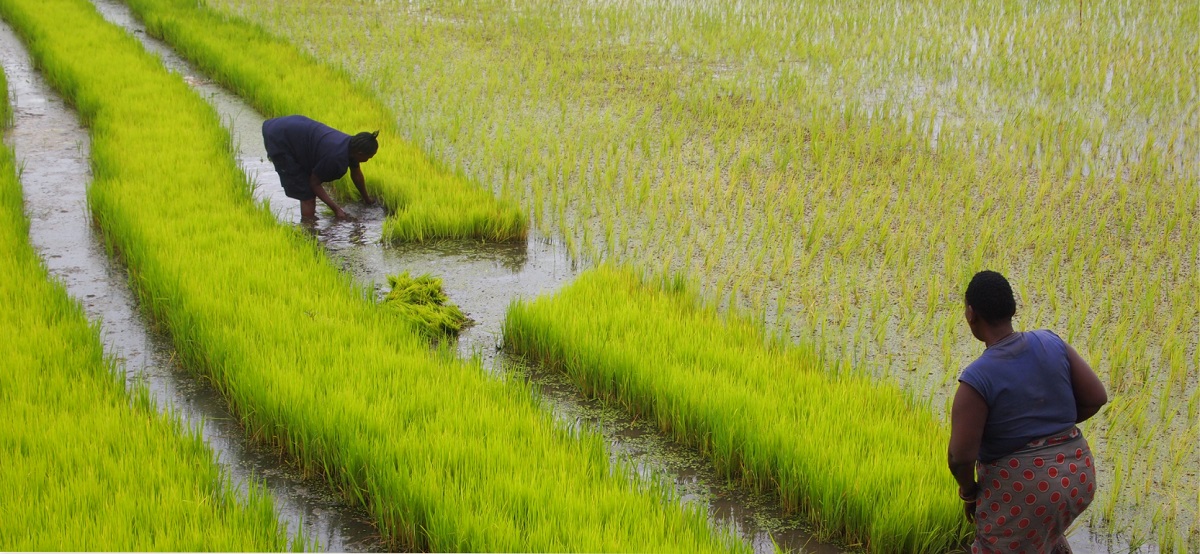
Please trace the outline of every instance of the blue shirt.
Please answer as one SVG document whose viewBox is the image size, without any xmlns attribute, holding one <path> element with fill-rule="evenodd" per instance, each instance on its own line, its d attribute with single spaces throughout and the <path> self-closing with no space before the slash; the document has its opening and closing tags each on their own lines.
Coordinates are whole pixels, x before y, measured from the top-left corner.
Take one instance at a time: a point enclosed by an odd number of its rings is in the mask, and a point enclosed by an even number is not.
<svg viewBox="0 0 1200 554">
<path fill-rule="evenodd" d="M 959 381 L 972 387 L 984 398 L 989 409 L 978 459 L 986 464 L 1018 450 L 1031 440 L 1064 431 L 1076 423 L 1076 407 L 1065 343 L 1060 337 L 1047 329 L 1015 334 L 991 346 L 962 372 Z"/>
<path fill-rule="evenodd" d="M 267 120 L 263 125 L 264 140 L 268 155 L 273 160 L 281 156 L 287 156 L 304 175 L 314 174 L 324 182 L 334 181 L 342 177 L 350 167 L 358 167 L 359 163 L 351 158 L 349 148 L 351 136 L 302 115 L 292 115 Z"/>
</svg>

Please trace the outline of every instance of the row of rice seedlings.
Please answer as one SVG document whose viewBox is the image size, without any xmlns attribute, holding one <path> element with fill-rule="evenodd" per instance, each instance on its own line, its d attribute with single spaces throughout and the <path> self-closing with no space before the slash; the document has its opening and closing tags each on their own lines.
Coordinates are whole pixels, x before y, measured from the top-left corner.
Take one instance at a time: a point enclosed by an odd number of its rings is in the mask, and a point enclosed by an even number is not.
<svg viewBox="0 0 1200 554">
<path fill-rule="evenodd" d="M 12 107 L 8 100 L 7 76 L 1 67 L 0 70 L 0 100 L 4 100 L 0 104 L 0 126 L 6 129 L 13 123 L 13 116 Z M 2 150 L 7 153 L 8 165 L 11 166 L 12 151 L 5 146 Z M 5 176 L 6 174 L 12 171 L 6 171 Z M 13 169 L 9 166 L 9 170 Z"/>
<path fill-rule="evenodd" d="M 612 462 L 598 434 L 560 427 L 523 382 L 494 380 L 476 362 L 462 363 L 448 348 L 435 351 L 392 310 L 374 303 L 370 292 L 339 271 L 304 231 L 279 225 L 271 214 L 253 202 L 246 179 L 230 155 L 230 140 L 211 108 L 127 34 L 105 22 L 85 0 L 2 0 L 0 10 L 25 38 L 39 67 L 90 124 L 94 177 L 88 203 L 111 248 L 123 257 L 143 306 L 169 332 L 183 364 L 204 374 L 223 392 L 251 435 L 273 443 L 306 471 L 321 475 L 371 513 L 385 539 L 397 548 L 459 551 L 746 550 L 731 534 L 714 530 L 699 509 L 672 501 L 668 484 L 632 478 L 632 469 Z"/>
<path fill-rule="evenodd" d="M 186 58 L 270 117 L 301 113 L 349 133 L 379 129 L 381 149 L 364 170 L 371 188 L 391 212 L 384 225 L 384 239 L 394 241 L 421 241 L 445 238 L 476 238 L 494 241 L 522 239 L 527 235 L 528 219 L 514 199 L 493 196 L 492 191 L 441 165 L 403 136 L 396 126 L 394 114 L 344 72 L 323 65 L 285 42 L 275 39 L 260 28 L 234 17 L 222 16 L 191 0 L 135 0 L 128 2 L 152 33 L 173 45 Z M 357 200 L 358 192 L 347 175 L 335 184 L 341 194 Z"/>
<path fill-rule="evenodd" d="M 960 545 L 970 533 L 944 467 L 946 426 L 928 410 L 914 405 L 894 384 L 877 384 L 821 358 L 811 346 L 789 347 L 767 337 L 759 325 L 736 315 L 721 316 L 679 280 L 649 284 L 631 272 L 606 266 L 588 272 L 555 296 L 511 305 L 504 326 L 505 344 L 519 354 L 545 362 L 569 374 L 587 393 L 613 400 L 657 422 L 662 430 L 709 455 L 718 471 L 758 488 L 776 488 L 785 508 L 812 517 L 824 533 L 865 545 L 873 552 L 944 552 Z"/>
<path fill-rule="evenodd" d="M 391 288 L 384 300 L 385 304 L 402 313 L 402 320 L 419 322 L 422 333 L 431 338 L 455 336 L 471 321 L 457 305 L 449 302 L 449 298 L 444 292 L 441 279 L 428 274 L 413 278 L 407 271 L 399 275 L 388 276 L 388 281 Z"/>
<path fill-rule="evenodd" d="M 962 277 L 984 267 L 1000 269 L 1020 285 L 1018 326 L 1057 328 L 1095 365 L 1114 395 L 1153 398 L 1127 422 L 1102 416 L 1089 423 L 1104 439 L 1093 445 L 1101 464 L 1126 457 L 1154 482 L 1150 498 L 1165 500 L 1177 489 L 1200 490 L 1200 451 L 1136 450 L 1156 421 L 1175 436 L 1199 421 L 1185 407 L 1199 389 L 1194 329 L 1200 326 L 1196 281 L 1200 212 L 1197 91 L 1187 61 L 1195 56 L 1200 5 L 1168 2 L 941 3 L 917 6 L 905 3 L 657 2 L 426 2 L 410 5 L 267 0 L 212 0 L 210 5 L 252 20 L 348 70 L 391 102 L 407 135 L 421 137 L 450 164 L 518 191 L 544 231 L 562 230 L 573 253 L 695 275 L 708 298 L 738 305 L 928 399 L 940 407 L 954 389 L 956 373 L 979 352 L 960 321 Z M 1200 506 L 1185 504 L 1155 524 L 1128 481 L 1118 489 L 1121 516 L 1103 523 L 1108 532 L 1156 534 L 1144 524 L 1182 533 L 1200 521 Z M 1177 454 L 1191 470 L 1169 480 L 1162 470 Z M 327 34 L 370 39 L 326 40 Z"/>
<path fill-rule="evenodd" d="M 214 461 L 213 454 L 196 431 L 185 427 L 173 414 L 161 414 L 143 385 L 127 391 L 122 369 L 104 355 L 97 326 L 88 323 L 83 310 L 47 272 L 29 242 L 17 167 L 11 149 L 0 146 L 0 275 L 0 332 L 13 339 L 0 372 L 0 475 L 0 550 L 11 551 L 283 551 L 289 542 L 275 515 L 269 496 L 254 485 L 240 495 Z M 11 117 L 5 80 L 0 70 L 0 120 Z"/>
</svg>

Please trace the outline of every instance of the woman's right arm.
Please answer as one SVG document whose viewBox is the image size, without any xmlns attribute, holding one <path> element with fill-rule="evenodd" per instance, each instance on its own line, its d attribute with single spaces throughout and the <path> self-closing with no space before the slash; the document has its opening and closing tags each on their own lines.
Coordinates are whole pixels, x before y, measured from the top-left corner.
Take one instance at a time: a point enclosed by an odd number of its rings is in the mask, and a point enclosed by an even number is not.
<svg viewBox="0 0 1200 554">
<path fill-rule="evenodd" d="M 948 452 L 948 467 L 959 485 L 959 496 L 965 500 L 973 500 L 977 492 L 975 467 L 989 410 L 985 399 L 970 385 L 961 381 L 951 407 L 951 428 Z"/>
<path fill-rule="evenodd" d="M 1085 421 L 1097 413 L 1102 406 L 1107 403 L 1108 398 L 1104 385 L 1086 361 L 1069 344 L 1065 344 L 1070 370 L 1070 374 L 1077 410 L 1077 423 Z"/>
</svg>

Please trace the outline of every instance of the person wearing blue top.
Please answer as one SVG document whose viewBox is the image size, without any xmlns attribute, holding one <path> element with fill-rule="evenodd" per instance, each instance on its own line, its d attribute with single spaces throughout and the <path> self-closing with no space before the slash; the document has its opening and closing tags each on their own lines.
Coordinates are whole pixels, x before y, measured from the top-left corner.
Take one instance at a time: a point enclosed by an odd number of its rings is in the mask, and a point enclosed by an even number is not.
<svg viewBox="0 0 1200 554">
<path fill-rule="evenodd" d="M 300 201 L 302 221 L 315 221 L 315 199 L 320 198 L 334 213 L 337 218 L 347 218 L 346 212 L 329 196 L 322 183 L 336 181 L 349 171 L 353 182 L 366 204 L 375 202 L 367 192 L 360 164 L 371 159 L 378 151 L 377 132 L 362 132 L 352 136 L 302 115 L 291 115 L 267 120 L 263 123 L 262 132 L 268 156 L 274 165 L 286 195 Z"/>
<path fill-rule="evenodd" d="M 949 469 L 958 483 L 966 517 L 975 524 L 972 553 L 1015 552 L 1070 553 L 1065 531 L 1090 503 L 1095 493 L 1095 470 L 1090 449 L 1076 424 L 1093 417 L 1108 400 L 1104 386 L 1090 366 L 1074 349 L 1050 330 L 1016 332 L 1011 323 L 1017 307 L 1010 283 L 996 271 L 981 271 L 974 276 L 965 292 L 965 317 L 974 337 L 985 344 L 984 352 L 962 372 L 951 410 L 951 430 L 948 455 Z"/>
</svg>

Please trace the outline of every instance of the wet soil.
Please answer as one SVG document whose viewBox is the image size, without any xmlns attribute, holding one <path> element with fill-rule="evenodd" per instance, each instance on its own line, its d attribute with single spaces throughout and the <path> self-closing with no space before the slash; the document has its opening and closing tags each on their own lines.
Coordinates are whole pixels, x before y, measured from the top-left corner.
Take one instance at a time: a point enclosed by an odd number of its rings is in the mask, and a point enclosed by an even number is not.
<svg viewBox="0 0 1200 554">
<path fill-rule="evenodd" d="M 69 294 L 82 303 L 90 320 L 100 323 L 101 337 L 106 353 L 120 361 L 129 384 L 139 380 L 149 389 L 160 409 L 177 415 L 189 428 L 198 429 L 237 489 L 244 491 L 251 480 L 264 483 L 293 542 L 301 528 L 308 540 L 317 540 L 322 548 L 337 551 L 382 551 L 379 535 L 365 513 L 344 503 L 320 480 L 305 479 L 300 472 L 288 466 L 277 453 L 248 443 L 244 432 L 220 395 L 208 382 L 175 364 L 172 345 L 167 337 L 155 333 L 140 312 L 136 298 L 127 285 L 125 267 L 107 257 L 100 235 L 91 223 L 85 193 L 91 179 L 89 161 L 90 139 L 75 114 L 48 86 L 32 66 L 26 49 L 8 26 L 0 23 L 0 55 L 9 85 L 9 97 L 14 107 L 13 126 L 5 138 L 18 157 L 31 241 L 52 275 L 64 284 Z"/>
</svg>

